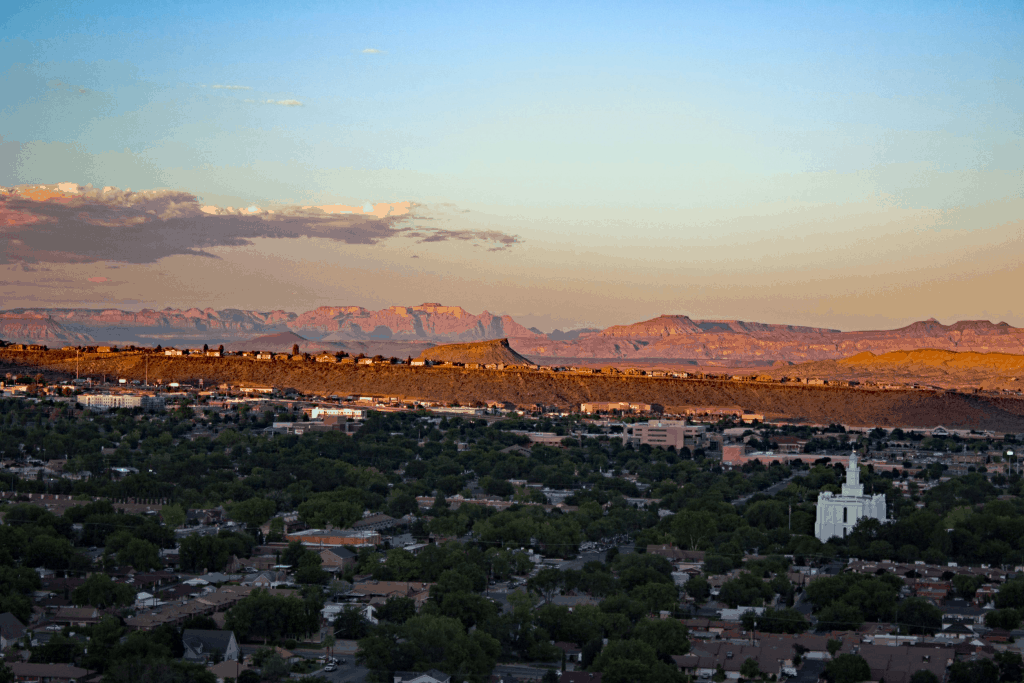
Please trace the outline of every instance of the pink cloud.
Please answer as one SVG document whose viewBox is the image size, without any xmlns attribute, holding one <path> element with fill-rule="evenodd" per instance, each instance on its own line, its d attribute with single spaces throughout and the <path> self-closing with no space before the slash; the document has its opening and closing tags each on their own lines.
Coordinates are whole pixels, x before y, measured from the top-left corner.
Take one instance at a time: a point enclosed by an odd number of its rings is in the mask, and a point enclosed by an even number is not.
<svg viewBox="0 0 1024 683">
<path fill-rule="evenodd" d="M 109 279 L 105 277 L 101 276 L 89 277 L 88 281 L 96 283 L 104 283 L 109 281 Z"/>
</svg>

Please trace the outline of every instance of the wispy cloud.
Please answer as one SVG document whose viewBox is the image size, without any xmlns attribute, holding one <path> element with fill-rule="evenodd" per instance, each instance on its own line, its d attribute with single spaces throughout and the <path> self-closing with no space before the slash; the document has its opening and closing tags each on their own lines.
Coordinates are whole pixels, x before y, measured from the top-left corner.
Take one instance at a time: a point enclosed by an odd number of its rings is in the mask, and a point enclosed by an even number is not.
<svg viewBox="0 0 1024 683">
<path fill-rule="evenodd" d="M 363 50 L 362 51 L 363 54 L 385 54 L 385 52 L 381 50 L 374 48 L 367 48 Z"/>
<path fill-rule="evenodd" d="M 303 106 L 303 103 L 297 100 L 292 99 L 278 100 L 269 99 L 264 102 L 267 104 L 272 104 L 292 107 Z"/>
<path fill-rule="evenodd" d="M 210 86 L 214 89 L 239 90 L 249 90 L 253 89 L 249 86 L 233 85 L 222 85 L 219 84 Z"/>
<path fill-rule="evenodd" d="M 395 238 L 411 238 L 421 243 L 460 242 L 504 250 L 518 243 L 518 237 L 495 230 L 457 230 L 409 225 L 413 221 L 431 219 L 415 210 L 398 216 L 379 217 L 365 214 L 330 214 L 317 207 L 288 206 L 271 211 L 202 206 L 193 194 L 169 190 L 133 192 L 110 188 L 106 191 L 80 186 L 70 195 L 48 188 L 44 194 L 37 186 L 21 186 L 12 192 L 0 193 L 0 264 L 20 265 L 27 270 L 40 263 L 94 263 L 98 262 L 151 263 L 172 255 L 192 255 L 217 258 L 208 250 L 215 247 L 251 245 L 255 239 L 321 238 L 352 245 L 372 245 Z M 92 276 L 89 281 L 102 285 L 103 276 Z"/>
</svg>

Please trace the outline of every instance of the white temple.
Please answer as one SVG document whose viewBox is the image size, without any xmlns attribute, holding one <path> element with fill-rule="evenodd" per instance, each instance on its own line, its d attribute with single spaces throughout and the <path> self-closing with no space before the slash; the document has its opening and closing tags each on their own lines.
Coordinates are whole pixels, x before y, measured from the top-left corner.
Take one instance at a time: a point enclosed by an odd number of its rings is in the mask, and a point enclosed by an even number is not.
<svg viewBox="0 0 1024 683">
<path fill-rule="evenodd" d="M 841 494 L 837 495 L 827 491 L 819 493 L 816 512 L 815 535 L 820 541 L 825 542 L 836 536 L 845 538 L 861 518 L 870 517 L 884 523 L 887 517 L 885 496 L 881 494 L 870 496 L 864 495 L 855 451 L 850 457 L 846 474 L 846 481 L 843 485 Z"/>
</svg>

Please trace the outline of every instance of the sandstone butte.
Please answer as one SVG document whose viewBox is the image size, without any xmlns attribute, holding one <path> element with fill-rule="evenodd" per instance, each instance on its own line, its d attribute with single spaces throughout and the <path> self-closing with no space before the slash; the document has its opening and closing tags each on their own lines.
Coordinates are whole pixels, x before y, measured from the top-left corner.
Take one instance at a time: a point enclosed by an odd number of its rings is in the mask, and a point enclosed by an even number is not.
<svg viewBox="0 0 1024 683">
<path fill-rule="evenodd" d="M 433 347 L 422 352 L 419 359 L 424 360 L 456 362 L 485 364 L 526 365 L 533 365 L 533 362 L 511 349 L 507 338 L 479 342 L 443 345 Z"/>
<path fill-rule="evenodd" d="M 339 364 L 282 361 L 260 362 L 237 357 L 219 358 L 184 358 L 139 353 L 89 354 L 79 359 L 78 368 L 83 375 L 144 379 L 193 383 L 272 386 L 293 388 L 316 395 L 377 395 L 468 404 L 492 400 L 504 400 L 520 406 L 546 405 L 573 408 L 586 401 L 640 401 L 660 405 L 670 412 L 695 411 L 754 411 L 769 418 L 821 424 L 836 422 L 854 426 L 931 427 L 990 429 L 1000 433 L 1024 433 L 1024 402 L 1021 398 L 918 390 L 887 390 L 702 379 L 664 379 L 620 375 L 566 374 L 517 369 L 500 371 L 441 366 L 427 367 Z M 43 371 L 55 379 L 73 377 L 76 370 L 75 351 L 19 352 L 0 349 L 0 364 L 15 373 Z"/>
</svg>

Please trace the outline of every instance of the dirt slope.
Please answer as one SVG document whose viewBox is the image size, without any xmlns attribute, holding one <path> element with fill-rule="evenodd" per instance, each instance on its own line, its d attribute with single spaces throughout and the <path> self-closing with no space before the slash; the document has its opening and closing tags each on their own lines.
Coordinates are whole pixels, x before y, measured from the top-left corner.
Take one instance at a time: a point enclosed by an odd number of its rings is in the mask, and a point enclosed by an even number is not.
<svg viewBox="0 0 1024 683">
<path fill-rule="evenodd" d="M 895 351 L 878 355 L 866 351 L 844 359 L 806 363 L 766 370 L 764 374 L 775 377 L 814 377 L 824 379 L 853 380 L 886 384 L 923 384 L 945 388 L 1024 391 L 1024 355 L 1000 353 L 956 352 L 939 349 L 919 349 L 910 351 Z"/>
</svg>

